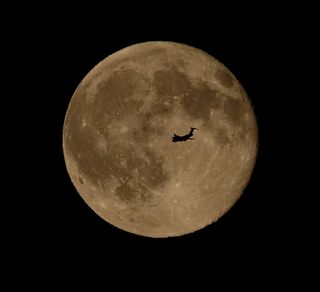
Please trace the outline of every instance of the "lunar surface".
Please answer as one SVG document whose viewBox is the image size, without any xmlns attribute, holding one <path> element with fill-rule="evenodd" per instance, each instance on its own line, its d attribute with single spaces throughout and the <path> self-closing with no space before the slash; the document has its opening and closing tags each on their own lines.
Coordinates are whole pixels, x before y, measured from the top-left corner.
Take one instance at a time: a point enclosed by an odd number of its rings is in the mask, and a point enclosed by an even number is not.
<svg viewBox="0 0 320 292">
<path fill-rule="evenodd" d="M 147 42 L 125 48 L 111 55 L 102 61 L 88 73 L 78 86 L 70 102 L 65 118 L 63 132 L 63 149 L 67 170 L 76 189 L 88 206 L 107 222 L 123 230 L 136 234 L 151 237 L 163 237 L 178 236 L 196 231 L 216 221 L 231 208 L 241 195 L 250 178 L 255 162 L 257 151 L 257 128 L 255 116 L 250 101 L 241 85 L 227 68 L 214 58 L 200 50 L 186 45 L 169 42 Z M 172 138 L 174 133 L 181 136 L 189 133 L 191 127 L 198 128 L 191 140 L 173 143 Z"/>
</svg>

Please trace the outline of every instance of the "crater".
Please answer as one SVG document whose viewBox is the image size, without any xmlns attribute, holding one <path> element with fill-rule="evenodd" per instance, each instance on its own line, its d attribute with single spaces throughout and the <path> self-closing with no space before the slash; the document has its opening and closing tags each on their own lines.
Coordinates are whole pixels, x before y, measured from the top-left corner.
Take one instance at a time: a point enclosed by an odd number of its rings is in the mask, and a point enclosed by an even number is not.
<svg viewBox="0 0 320 292">
<path fill-rule="evenodd" d="M 141 192 L 140 196 L 140 200 L 143 202 L 147 203 L 151 201 L 152 201 L 152 200 L 154 196 L 149 192 Z"/>
<path fill-rule="evenodd" d="M 234 83 L 234 79 L 232 75 L 225 69 L 218 69 L 215 74 L 215 76 L 220 83 L 224 86 L 228 88 L 230 88 L 232 87 Z"/>
</svg>

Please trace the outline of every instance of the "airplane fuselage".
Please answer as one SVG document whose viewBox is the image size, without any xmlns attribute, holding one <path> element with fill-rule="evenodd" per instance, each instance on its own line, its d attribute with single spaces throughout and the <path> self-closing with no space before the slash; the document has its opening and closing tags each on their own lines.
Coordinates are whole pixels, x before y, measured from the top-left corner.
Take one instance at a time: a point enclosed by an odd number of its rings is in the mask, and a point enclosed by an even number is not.
<svg viewBox="0 0 320 292">
<path fill-rule="evenodd" d="M 194 140 L 194 138 L 191 138 L 193 135 L 194 130 L 199 130 L 196 128 L 191 128 L 190 132 L 187 134 L 183 136 L 176 135 L 174 132 L 174 136 L 172 138 L 172 142 L 181 142 L 189 140 Z"/>
</svg>

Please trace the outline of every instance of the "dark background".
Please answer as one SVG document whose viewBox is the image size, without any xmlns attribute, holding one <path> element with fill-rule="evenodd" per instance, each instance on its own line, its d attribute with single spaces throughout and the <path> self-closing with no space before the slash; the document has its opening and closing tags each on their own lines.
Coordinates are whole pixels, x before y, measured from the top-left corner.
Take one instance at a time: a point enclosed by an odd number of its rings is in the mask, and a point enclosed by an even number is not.
<svg viewBox="0 0 320 292">
<path fill-rule="evenodd" d="M 297 194 L 302 194 L 296 179 L 297 164 L 301 158 L 297 153 L 297 141 L 295 133 L 301 131 L 296 109 L 303 110 L 304 105 L 299 103 L 298 74 L 294 74 L 306 59 L 298 58 L 301 48 L 307 46 L 308 25 L 302 20 L 304 11 L 264 7 L 252 7 L 242 13 L 237 7 L 230 9 L 197 5 L 175 10 L 170 6 L 152 4 L 145 8 L 127 7 L 125 12 L 120 8 L 104 8 L 101 12 L 86 10 L 79 14 L 74 11 L 54 10 L 44 7 L 42 13 L 27 14 L 20 20 L 18 25 L 7 32 L 9 48 L 15 55 L 14 61 L 20 67 L 21 82 L 12 84 L 16 97 L 13 101 L 21 121 L 12 124 L 19 129 L 18 153 L 20 182 L 11 183 L 15 209 L 7 217 L 10 247 L 14 247 L 19 264 L 35 262 L 40 269 L 58 265 L 59 269 L 77 266 L 86 271 L 97 265 L 123 273 L 133 273 L 140 265 L 144 266 L 143 271 L 164 265 L 164 269 L 154 276 L 174 277 L 178 271 L 184 271 L 184 281 L 198 271 L 204 269 L 213 275 L 216 268 L 223 274 L 247 274 L 264 283 L 270 283 L 271 279 L 286 280 L 284 270 L 291 275 L 298 260 L 305 257 L 306 250 L 300 246 L 307 241 L 306 226 L 297 213 L 297 205 L 304 209 L 304 202 Z M 236 205 L 217 222 L 197 232 L 176 238 L 160 239 L 145 238 L 122 231 L 105 222 L 88 207 L 77 193 L 71 182 L 65 167 L 62 149 L 62 133 L 64 117 L 72 94 L 84 76 L 101 60 L 120 49 L 136 43 L 154 40 L 172 41 L 184 43 L 202 49 L 216 58 L 231 70 L 244 87 L 252 102 L 257 119 L 259 134 L 259 147 L 256 165 L 250 182 Z M 90 264 L 82 266 L 87 260 Z"/>
</svg>

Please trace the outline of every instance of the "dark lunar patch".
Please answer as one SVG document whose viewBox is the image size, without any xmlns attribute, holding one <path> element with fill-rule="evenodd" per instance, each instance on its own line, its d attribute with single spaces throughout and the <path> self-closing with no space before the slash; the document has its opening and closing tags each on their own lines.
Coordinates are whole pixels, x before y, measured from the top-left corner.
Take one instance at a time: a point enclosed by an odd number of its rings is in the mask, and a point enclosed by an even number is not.
<svg viewBox="0 0 320 292">
<path fill-rule="evenodd" d="M 207 122 L 210 120 L 210 109 L 212 108 L 217 109 L 221 109 L 222 100 L 217 91 L 211 89 L 203 82 L 201 85 L 196 88 L 192 86 L 189 90 L 189 94 L 183 97 L 181 104 L 188 115 L 195 119 L 201 119 Z"/>
<path fill-rule="evenodd" d="M 132 100 L 131 97 L 137 90 L 142 89 L 141 94 L 146 95 L 149 89 L 139 85 L 144 81 L 144 84 L 148 84 L 145 76 L 133 70 L 124 70 L 122 71 L 114 72 L 107 81 L 104 81 L 99 84 L 98 85 L 97 93 L 95 97 L 96 119 L 98 120 L 106 114 L 112 117 L 117 116 L 117 113 L 125 111 L 128 112 L 136 112 L 140 108 L 143 103 L 143 101 Z"/>
<path fill-rule="evenodd" d="M 158 95 L 152 106 L 151 111 L 154 114 L 152 115 L 156 115 L 158 114 L 163 116 L 171 112 L 173 104 L 172 97 L 166 96 Z"/>
<path fill-rule="evenodd" d="M 116 188 L 116 193 L 119 198 L 124 201 L 129 201 L 136 197 L 136 193 L 134 189 L 133 189 L 127 184 L 121 184 L 120 186 Z"/>
<path fill-rule="evenodd" d="M 79 181 L 82 185 L 84 183 L 83 179 L 80 177 L 79 176 Z"/>
<path fill-rule="evenodd" d="M 221 69 L 218 69 L 215 74 L 215 76 L 221 83 L 223 85 L 229 88 L 231 88 L 233 86 L 234 80 L 231 74 L 225 70 Z"/>
<path fill-rule="evenodd" d="M 144 191 L 142 193 L 141 191 L 140 197 L 141 201 L 147 203 L 151 201 L 152 201 L 153 197 L 153 196 L 150 192 Z"/>
<path fill-rule="evenodd" d="M 239 99 L 233 99 L 229 97 L 225 100 L 223 109 L 225 114 L 227 115 L 228 120 L 229 120 L 236 126 L 241 127 L 244 121 L 245 109 L 243 101 L 242 101 Z"/>
<path fill-rule="evenodd" d="M 179 102 L 178 99 L 175 99 L 174 96 L 165 94 L 160 94 L 159 91 L 152 102 L 152 105 L 150 111 L 152 114 L 152 116 L 156 116 L 158 115 L 163 119 L 165 119 L 165 115 L 172 113 L 172 112 L 175 108 L 179 106 Z M 189 86 L 190 88 L 190 84 L 188 82 L 188 87 L 185 88 L 187 91 Z"/>
<path fill-rule="evenodd" d="M 226 144 L 230 143 L 230 140 L 227 134 L 226 129 L 220 128 L 219 128 L 215 130 L 214 133 L 215 140 L 220 144 Z"/>
<path fill-rule="evenodd" d="M 245 138 L 248 132 L 248 127 L 249 123 L 250 122 L 246 121 L 245 116 L 246 112 L 250 111 L 250 108 L 243 99 L 237 99 L 237 100 L 230 98 L 229 98 L 225 100 L 225 101 L 223 109 L 227 119 L 237 128 L 238 132 L 237 137 L 241 140 Z"/>
<path fill-rule="evenodd" d="M 135 217 L 131 217 L 130 219 L 129 217 L 129 221 L 134 224 L 139 225 L 142 223 L 141 220 L 141 219 Z"/>
<path fill-rule="evenodd" d="M 158 94 L 163 95 L 168 95 L 173 96 L 185 94 L 190 86 L 190 83 L 187 78 L 186 75 L 180 72 L 175 68 L 171 68 L 168 70 L 164 70 L 156 71 L 154 74 L 154 86 L 155 86 L 158 93 Z"/>
</svg>

